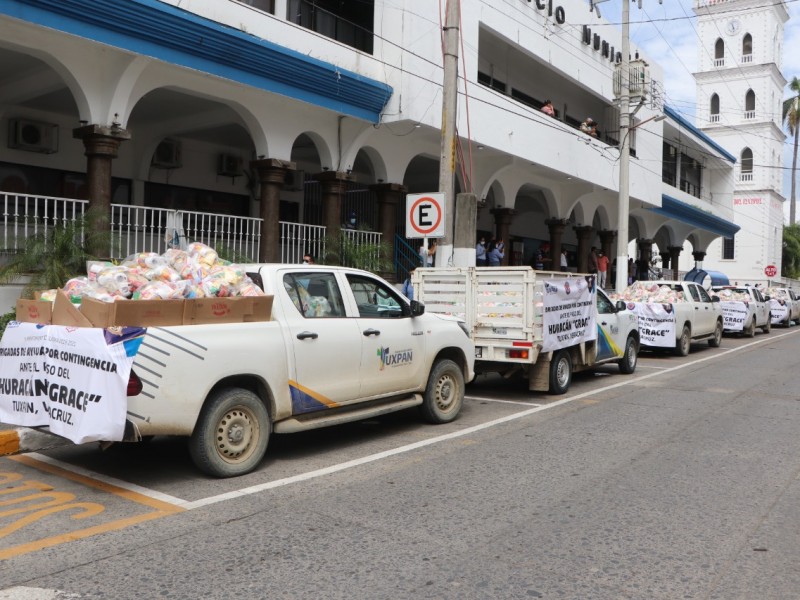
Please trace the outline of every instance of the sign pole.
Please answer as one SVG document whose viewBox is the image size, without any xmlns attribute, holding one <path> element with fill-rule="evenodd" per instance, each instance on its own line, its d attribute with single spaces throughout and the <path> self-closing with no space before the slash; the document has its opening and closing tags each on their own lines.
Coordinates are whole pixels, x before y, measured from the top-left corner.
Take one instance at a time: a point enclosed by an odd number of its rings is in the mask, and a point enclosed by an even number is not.
<svg viewBox="0 0 800 600">
<path fill-rule="evenodd" d="M 449 266 L 452 262 L 454 235 L 454 212 L 455 208 L 454 187 L 454 180 L 456 157 L 457 80 L 458 72 L 458 53 L 460 10 L 460 0 L 447 0 L 444 30 L 444 68 L 441 134 L 441 146 L 439 170 L 439 191 L 445 194 L 445 212 L 446 218 L 444 236 L 441 244 L 437 248 L 435 259 L 436 266 Z"/>
</svg>

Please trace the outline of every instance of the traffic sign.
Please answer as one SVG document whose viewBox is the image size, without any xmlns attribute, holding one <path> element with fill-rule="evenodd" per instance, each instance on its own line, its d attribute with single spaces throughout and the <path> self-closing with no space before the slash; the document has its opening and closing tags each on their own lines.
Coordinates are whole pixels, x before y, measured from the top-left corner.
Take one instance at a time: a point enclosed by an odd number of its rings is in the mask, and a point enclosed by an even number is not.
<svg viewBox="0 0 800 600">
<path fill-rule="evenodd" d="M 777 275 L 777 267 L 774 265 L 769 265 L 765 267 L 764 271 L 766 276 L 771 278 Z"/>
<path fill-rule="evenodd" d="M 441 238 L 445 236 L 445 193 L 428 193 L 426 194 L 408 194 L 406 198 L 406 238 Z"/>
</svg>

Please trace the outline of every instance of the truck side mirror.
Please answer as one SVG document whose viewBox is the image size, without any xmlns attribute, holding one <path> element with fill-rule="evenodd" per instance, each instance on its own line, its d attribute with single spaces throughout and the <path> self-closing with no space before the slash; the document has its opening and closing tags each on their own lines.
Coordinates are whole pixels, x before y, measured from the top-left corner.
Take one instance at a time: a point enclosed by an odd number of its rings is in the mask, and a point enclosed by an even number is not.
<svg viewBox="0 0 800 600">
<path fill-rule="evenodd" d="M 425 308 L 424 304 L 420 303 L 419 301 L 413 300 L 410 302 L 411 314 L 412 317 L 420 316 L 425 313 Z"/>
<path fill-rule="evenodd" d="M 720 302 L 720 297 L 716 295 L 712 295 L 714 296 L 711 296 L 711 301 L 714 302 Z"/>
<path fill-rule="evenodd" d="M 617 300 L 615 304 L 615 306 L 618 312 L 623 311 L 627 309 L 627 306 L 625 302 L 621 300 Z"/>
<path fill-rule="evenodd" d="M 767 302 L 771 300 L 771 296 L 767 295 L 764 296 L 764 301 Z"/>
</svg>

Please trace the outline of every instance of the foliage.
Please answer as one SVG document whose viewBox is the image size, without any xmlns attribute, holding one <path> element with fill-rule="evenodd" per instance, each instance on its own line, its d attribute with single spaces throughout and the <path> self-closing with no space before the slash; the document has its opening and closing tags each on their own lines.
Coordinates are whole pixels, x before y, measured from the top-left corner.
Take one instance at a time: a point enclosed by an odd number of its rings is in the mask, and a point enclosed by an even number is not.
<svg viewBox="0 0 800 600">
<path fill-rule="evenodd" d="M 391 251 L 387 243 L 369 243 L 356 240 L 343 230 L 338 236 L 332 235 L 327 236 L 325 240 L 325 254 L 320 262 L 324 264 L 337 265 L 356 268 L 378 273 L 384 273 L 392 270 Z M 362 225 L 361 231 L 365 230 Z"/>
<path fill-rule="evenodd" d="M 4 314 L 0 314 L 0 337 L 1 337 L 7 326 L 10 321 L 15 320 L 16 316 L 16 312 L 12 309 L 11 311 Z"/>
<path fill-rule="evenodd" d="M 59 222 L 44 231 L 26 238 L 24 250 L 11 256 L 10 260 L 0 268 L 0 283 L 11 283 L 26 275 L 31 277 L 22 294 L 26 297 L 32 297 L 33 291 L 61 287 L 71 278 L 86 274 L 86 261 L 99 259 L 88 250 L 93 247 L 109 248 L 109 234 L 98 227 L 92 225 L 98 221 L 90 210 L 80 219 Z"/>
<path fill-rule="evenodd" d="M 800 224 L 795 224 L 784 227 L 783 236 L 782 263 L 782 271 L 781 276 L 796 279 L 800 278 Z"/>
<path fill-rule="evenodd" d="M 790 134 L 794 137 L 793 150 L 793 158 L 791 174 L 790 217 L 790 225 L 794 225 L 796 218 L 796 187 L 798 144 L 798 129 L 800 129 L 800 80 L 795 76 L 789 84 L 790 90 L 796 94 L 784 101 L 782 111 L 782 119 Z"/>
<path fill-rule="evenodd" d="M 237 264 L 249 264 L 254 262 L 249 256 L 239 251 L 227 246 L 220 246 L 213 248 L 217 253 L 219 258 L 226 261 Z"/>
</svg>

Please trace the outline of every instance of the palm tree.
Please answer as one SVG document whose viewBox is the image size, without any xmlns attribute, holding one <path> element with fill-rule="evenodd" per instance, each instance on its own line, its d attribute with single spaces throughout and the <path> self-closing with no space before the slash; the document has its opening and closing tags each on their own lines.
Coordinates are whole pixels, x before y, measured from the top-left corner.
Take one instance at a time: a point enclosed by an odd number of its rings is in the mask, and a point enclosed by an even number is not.
<svg viewBox="0 0 800 600">
<path fill-rule="evenodd" d="M 793 158 L 791 176 L 790 217 L 790 225 L 794 225 L 796 218 L 796 178 L 798 147 L 798 129 L 800 126 L 800 80 L 795 76 L 789 84 L 790 90 L 796 94 L 783 102 L 782 117 L 783 121 L 789 132 L 794 137 L 793 152 Z"/>
</svg>

